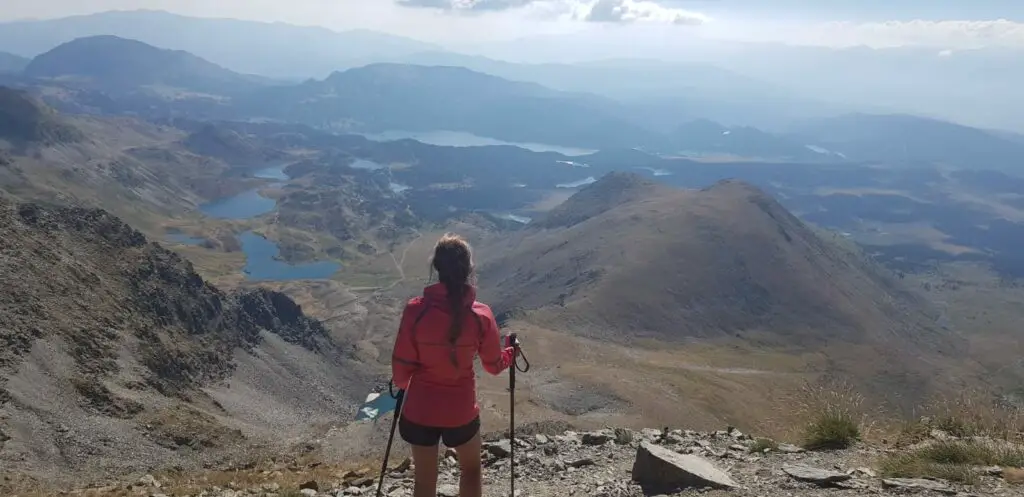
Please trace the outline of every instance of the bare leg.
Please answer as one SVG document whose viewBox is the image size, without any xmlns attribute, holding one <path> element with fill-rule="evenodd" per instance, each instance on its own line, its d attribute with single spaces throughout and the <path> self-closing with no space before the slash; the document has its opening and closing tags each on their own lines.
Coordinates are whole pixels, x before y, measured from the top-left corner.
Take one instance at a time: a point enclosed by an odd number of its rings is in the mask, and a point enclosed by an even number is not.
<svg viewBox="0 0 1024 497">
<path fill-rule="evenodd" d="M 428 447 L 418 446 L 412 446 L 412 454 L 414 465 L 414 488 L 413 497 L 436 497 L 436 489 L 438 477 L 438 445 Z"/>
<path fill-rule="evenodd" d="M 459 497 L 481 497 L 482 491 L 481 437 L 479 431 L 470 441 L 463 445 L 455 448 L 460 466 Z"/>
</svg>

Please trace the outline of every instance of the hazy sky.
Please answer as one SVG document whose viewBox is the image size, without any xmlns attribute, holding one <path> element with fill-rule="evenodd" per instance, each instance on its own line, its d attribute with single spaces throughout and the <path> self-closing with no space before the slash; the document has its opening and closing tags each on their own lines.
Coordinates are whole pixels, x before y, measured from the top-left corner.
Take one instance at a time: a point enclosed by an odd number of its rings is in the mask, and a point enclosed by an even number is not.
<svg viewBox="0 0 1024 497">
<path fill-rule="evenodd" d="M 681 40 L 689 37 L 839 46 L 859 45 L 888 46 L 912 44 L 949 48 L 985 46 L 1011 46 L 1024 48 L 1024 0 L 45 0 L 29 1 L 3 0 L 0 19 L 48 18 L 118 9 L 158 9 L 189 15 L 224 17 L 323 26 L 336 29 L 367 28 L 438 42 L 467 42 L 514 38 L 551 33 L 577 32 L 586 35 L 608 33 L 615 28 L 615 35 L 656 33 Z"/>
</svg>

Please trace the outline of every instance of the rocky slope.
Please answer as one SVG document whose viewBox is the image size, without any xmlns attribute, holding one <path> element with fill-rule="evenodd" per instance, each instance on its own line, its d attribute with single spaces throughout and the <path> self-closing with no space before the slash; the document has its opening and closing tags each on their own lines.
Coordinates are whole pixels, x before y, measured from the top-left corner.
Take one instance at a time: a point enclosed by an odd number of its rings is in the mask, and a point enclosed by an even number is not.
<svg viewBox="0 0 1024 497">
<path fill-rule="evenodd" d="M 5 469 L 57 477 L 89 471 L 117 472 L 133 468 L 178 464 L 188 468 L 257 442 L 284 442 L 318 423 L 347 417 L 361 398 L 366 379 L 347 346 L 333 339 L 321 323 L 305 316 L 300 307 L 285 295 L 263 289 L 227 294 L 204 281 L 182 257 L 146 240 L 142 234 L 105 211 L 15 202 L 0 196 L 0 271 L 6 287 L 0 298 L 0 410 L 0 461 Z"/>
<path fill-rule="evenodd" d="M 516 494 L 546 497 L 592 496 L 603 497 L 639 497 L 644 495 L 799 496 L 955 495 L 998 496 L 1024 495 L 1020 470 L 1002 467 L 965 467 L 978 475 L 969 485 L 938 479 L 904 478 L 888 475 L 875 464 L 896 449 L 865 444 L 851 449 L 826 452 L 809 452 L 796 446 L 755 439 L 732 428 L 713 432 L 660 429 L 629 430 L 616 428 L 589 432 L 561 431 L 554 425 L 521 426 L 515 441 Z M 126 492 L 137 494 L 209 497 L 275 496 L 336 497 L 371 495 L 376 491 L 379 462 L 333 466 L 293 461 L 230 474 L 213 474 L 185 480 L 175 475 L 144 475 L 131 482 L 92 487 L 90 495 L 103 496 Z M 481 455 L 484 462 L 484 496 L 491 497 L 509 495 L 513 442 L 494 433 L 485 443 Z M 382 494 L 392 497 L 411 496 L 414 468 L 408 458 L 392 457 Z M 454 451 L 448 449 L 441 457 L 438 496 L 458 497 L 458 465 Z"/>
</svg>

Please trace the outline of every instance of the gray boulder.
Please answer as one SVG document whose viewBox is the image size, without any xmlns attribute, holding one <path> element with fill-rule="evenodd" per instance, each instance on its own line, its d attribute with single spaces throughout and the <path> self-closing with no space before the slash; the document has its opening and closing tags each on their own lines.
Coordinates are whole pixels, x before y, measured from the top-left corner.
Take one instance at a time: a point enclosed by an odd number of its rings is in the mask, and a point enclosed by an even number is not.
<svg viewBox="0 0 1024 497">
<path fill-rule="evenodd" d="M 707 460 L 697 456 L 680 454 L 659 446 L 644 442 L 637 449 L 636 457 L 632 470 L 632 479 L 647 489 L 655 491 L 668 491 L 692 487 L 703 488 L 707 487 L 723 489 L 737 488 L 738 484 L 726 473 Z"/>
</svg>

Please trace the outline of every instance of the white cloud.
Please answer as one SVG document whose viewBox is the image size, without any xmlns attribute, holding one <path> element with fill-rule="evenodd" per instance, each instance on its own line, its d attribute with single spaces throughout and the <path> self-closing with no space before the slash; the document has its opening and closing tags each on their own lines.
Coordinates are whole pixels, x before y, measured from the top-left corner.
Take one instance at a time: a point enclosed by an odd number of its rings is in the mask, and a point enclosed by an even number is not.
<svg viewBox="0 0 1024 497">
<path fill-rule="evenodd" d="M 598 0 L 589 4 L 589 11 L 584 19 L 588 21 L 597 22 L 629 23 L 636 22 L 655 22 L 686 25 L 700 25 L 710 21 L 707 17 L 698 13 L 676 8 L 667 7 L 653 1 L 643 0 Z"/>
<path fill-rule="evenodd" d="M 698 25 L 706 23 L 709 19 L 702 14 L 682 9 L 665 6 L 654 0 L 394 0 L 399 6 L 427 8 L 458 14 L 475 14 L 483 12 L 514 11 L 525 11 L 534 19 L 563 20 L 628 24 L 640 22 L 686 25 Z"/>
<path fill-rule="evenodd" d="M 766 41 L 819 46 L 846 47 L 862 45 L 877 48 L 904 46 L 917 46 L 947 49 L 965 49 L 998 46 L 1024 48 L 1024 23 L 1001 19 L 997 20 L 952 20 L 932 21 L 926 20 L 863 22 L 774 22 L 733 24 L 726 31 L 719 31 L 719 37 L 749 41 Z"/>
</svg>

